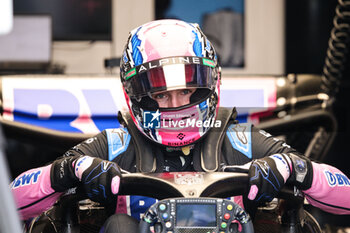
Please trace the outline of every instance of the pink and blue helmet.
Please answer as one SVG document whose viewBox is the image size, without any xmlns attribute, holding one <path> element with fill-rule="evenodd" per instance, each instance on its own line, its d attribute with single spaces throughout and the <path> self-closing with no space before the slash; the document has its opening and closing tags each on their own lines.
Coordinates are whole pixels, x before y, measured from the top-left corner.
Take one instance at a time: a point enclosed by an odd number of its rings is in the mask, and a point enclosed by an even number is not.
<svg viewBox="0 0 350 233">
<path fill-rule="evenodd" d="M 132 119 L 139 130 L 151 140 L 169 147 L 180 147 L 192 144 L 204 136 L 213 125 L 217 114 L 219 103 L 220 69 L 217 62 L 216 52 L 197 24 L 193 24 L 178 20 L 157 20 L 145 24 L 131 31 L 121 59 L 120 74 L 126 99 Z M 151 94 L 156 92 L 182 89 L 187 88 L 197 88 L 191 96 L 189 104 L 174 108 L 160 108 L 157 102 L 151 98 Z"/>
</svg>

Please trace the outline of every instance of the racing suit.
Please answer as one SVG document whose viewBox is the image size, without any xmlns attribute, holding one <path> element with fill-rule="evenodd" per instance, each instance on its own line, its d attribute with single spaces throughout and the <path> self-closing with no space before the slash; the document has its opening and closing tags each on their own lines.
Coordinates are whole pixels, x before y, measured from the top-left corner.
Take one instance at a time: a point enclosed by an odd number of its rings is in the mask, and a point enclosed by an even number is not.
<svg viewBox="0 0 350 233">
<path fill-rule="evenodd" d="M 219 166 L 232 165 L 243 165 L 253 160 L 276 154 L 287 154 L 291 153 L 302 156 L 296 150 L 287 145 L 284 141 L 272 136 L 268 133 L 255 127 L 249 123 L 239 124 L 231 122 L 226 129 L 222 145 Z M 350 181 L 341 171 L 329 165 L 312 162 L 312 167 L 311 188 L 303 191 L 309 203 L 331 213 L 342 214 L 350 214 Z M 131 172 L 139 172 L 134 140 L 127 127 L 122 127 L 115 129 L 108 129 L 68 150 L 64 156 L 87 155 L 115 162 L 122 169 Z M 63 193 L 57 192 L 51 187 L 50 173 L 52 164 L 46 166 L 30 170 L 21 174 L 10 184 L 21 215 L 24 220 L 37 215 L 50 208 Z M 151 148 L 155 155 L 156 161 L 156 172 L 203 171 L 199 149 L 205 142 L 201 141 L 192 146 L 190 154 L 185 156 L 181 150 L 150 144 Z M 139 197 L 131 197 L 119 196 L 116 211 L 120 213 L 127 213 L 138 219 L 146 210 L 149 206 L 154 203 L 154 199 Z"/>
</svg>

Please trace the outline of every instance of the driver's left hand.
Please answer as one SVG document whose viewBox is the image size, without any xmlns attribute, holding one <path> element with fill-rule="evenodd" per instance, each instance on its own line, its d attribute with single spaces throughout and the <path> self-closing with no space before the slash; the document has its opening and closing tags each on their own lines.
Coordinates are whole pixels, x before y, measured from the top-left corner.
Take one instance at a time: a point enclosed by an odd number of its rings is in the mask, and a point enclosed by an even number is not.
<svg viewBox="0 0 350 233">
<path fill-rule="evenodd" d="M 259 202 L 271 201 L 278 193 L 284 185 L 291 174 L 290 170 L 289 159 L 287 156 L 280 154 L 276 154 L 271 156 L 259 159 L 252 161 L 249 170 L 249 188 L 248 199 L 253 200 Z"/>
</svg>

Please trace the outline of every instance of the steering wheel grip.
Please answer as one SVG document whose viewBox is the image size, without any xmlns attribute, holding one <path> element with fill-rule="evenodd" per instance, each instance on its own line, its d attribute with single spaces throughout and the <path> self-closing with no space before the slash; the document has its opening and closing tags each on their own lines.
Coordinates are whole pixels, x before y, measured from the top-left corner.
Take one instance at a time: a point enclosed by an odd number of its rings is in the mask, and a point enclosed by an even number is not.
<svg viewBox="0 0 350 233">
<path fill-rule="evenodd" d="M 141 218 L 139 225 L 139 233 L 151 233 L 150 228 L 150 223 L 148 223 L 142 219 Z"/>
<path fill-rule="evenodd" d="M 237 219 L 240 223 L 242 227 L 242 233 L 254 233 L 254 227 L 252 221 L 252 220 L 247 212 L 241 207 L 237 204 L 236 204 L 238 208 L 236 210 L 236 221 Z"/>
<path fill-rule="evenodd" d="M 250 218 L 249 222 L 242 224 L 242 230 L 243 228 L 242 232 L 247 233 L 254 233 L 254 227 L 251 219 Z"/>
</svg>

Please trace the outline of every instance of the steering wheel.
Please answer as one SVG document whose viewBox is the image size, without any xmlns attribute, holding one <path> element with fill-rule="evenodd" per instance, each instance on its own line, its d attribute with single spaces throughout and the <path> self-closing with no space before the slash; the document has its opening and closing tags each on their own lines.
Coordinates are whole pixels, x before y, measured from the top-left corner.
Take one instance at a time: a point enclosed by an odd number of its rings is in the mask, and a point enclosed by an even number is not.
<svg viewBox="0 0 350 233">
<path fill-rule="evenodd" d="M 139 233 L 150 233 L 150 227 L 152 223 L 154 226 L 154 232 L 213 232 L 231 232 L 238 227 L 237 223 L 241 224 L 243 233 L 254 233 L 254 229 L 250 215 L 237 204 L 227 199 L 213 198 L 173 198 L 158 201 L 150 207 L 143 216 L 139 225 Z"/>
<path fill-rule="evenodd" d="M 145 190 L 156 190 L 158 191 L 146 194 L 159 199 L 168 198 L 152 205 L 144 215 L 140 222 L 139 233 L 149 233 L 151 224 L 157 223 L 157 232 L 191 232 L 197 228 L 205 232 L 228 232 L 235 220 L 241 224 L 243 233 L 254 233 L 253 225 L 249 214 L 237 204 L 228 200 L 214 197 L 224 197 L 237 195 L 243 193 L 248 180 L 247 174 L 241 173 L 235 173 L 217 172 L 213 173 L 193 172 L 175 172 L 171 173 L 149 174 L 124 174 L 122 180 L 120 193 L 123 194 L 125 189 L 126 193 L 137 195 L 145 195 Z M 205 223 L 196 223 L 199 219 L 193 214 L 210 215 L 216 218 L 210 218 L 212 225 Z M 191 214 L 193 220 L 187 220 L 188 224 L 176 224 L 187 214 Z"/>
</svg>

